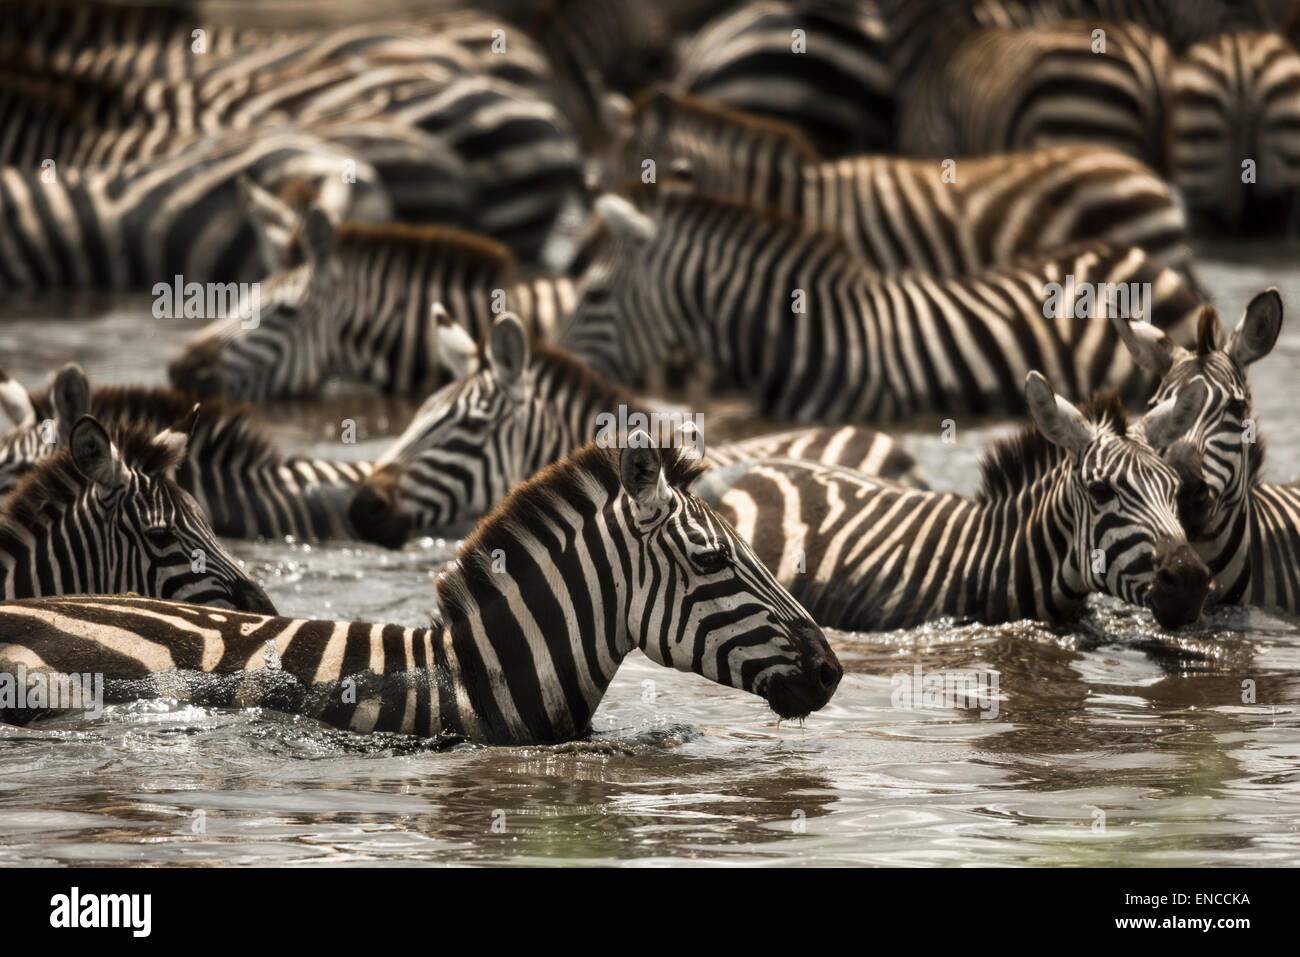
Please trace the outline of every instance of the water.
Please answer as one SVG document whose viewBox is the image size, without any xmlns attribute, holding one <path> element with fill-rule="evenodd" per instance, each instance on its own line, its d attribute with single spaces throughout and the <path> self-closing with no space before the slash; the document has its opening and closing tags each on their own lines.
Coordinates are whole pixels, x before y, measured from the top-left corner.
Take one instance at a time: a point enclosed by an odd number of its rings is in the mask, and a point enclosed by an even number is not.
<svg viewBox="0 0 1300 957">
<path fill-rule="evenodd" d="M 0 726 L 0 863 L 607 863 L 1230 865 L 1300 863 L 1300 623 L 1249 609 L 1218 612 L 1192 633 L 1163 634 L 1146 613 L 1102 599 L 1074 629 L 1020 622 L 996 627 L 934 625 L 892 634 L 831 634 L 847 673 L 833 702 L 803 723 L 779 723 L 760 699 L 652 664 L 637 653 L 625 662 L 597 714 L 593 739 L 559 747 L 446 749 L 418 739 L 352 736 L 300 718 L 253 711 L 221 712 L 156 701 L 111 708 L 98 720 L 64 718 L 23 729 Z M 82 362 L 95 382 L 155 382 L 197 322 L 154 320 L 139 297 L 7 300 L 0 315 L 0 367 L 32 387 L 69 358 Z M 432 573 L 455 552 L 455 541 L 425 539 L 398 553 L 354 545 L 235 543 L 232 549 L 257 574 L 284 614 L 422 623 L 433 608 Z M 267 409 L 277 437 L 289 447 L 342 458 L 373 456 L 400 427 L 413 403 L 379 400 L 336 388 L 326 401 Z M 1276 480 L 1300 477 L 1300 435 L 1294 428 L 1294 372 L 1300 352 L 1300 319 L 1290 317 L 1276 351 L 1253 370 L 1259 426 L 1269 440 L 1268 476 Z M 1206 250 L 1201 271 L 1230 323 L 1261 286 L 1277 284 L 1289 309 L 1300 309 L 1300 260 L 1294 248 L 1255 245 Z M 902 434 L 936 487 L 972 491 L 979 450 L 1013 423 L 958 423 L 957 444 L 942 444 L 936 417 Z M 895 679 L 922 669 L 980 669 L 997 674 L 996 718 L 972 709 L 895 708 Z M 333 438 L 343 417 L 357 420 L 359 442 L 345 447 Z M 730 430 L 754 432 L 753 423 L 730 422 Z"/>
</svg>

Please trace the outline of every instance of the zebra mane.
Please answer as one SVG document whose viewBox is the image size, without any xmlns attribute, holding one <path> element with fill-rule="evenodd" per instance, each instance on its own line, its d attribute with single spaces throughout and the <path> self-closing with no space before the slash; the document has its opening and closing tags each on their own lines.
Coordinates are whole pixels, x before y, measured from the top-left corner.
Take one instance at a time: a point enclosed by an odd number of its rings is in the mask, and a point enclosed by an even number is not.
<svg viewBox="0 0 1300 957">
<path fill-rule="evenodd" d="M 634 125 L 647 115 L 653 116 L 665 123 L 677 115 L 711 124 L 745 129 L 755 134 L 780 140 L 806 163 L 818 163 L 822 158 L 815 146 L 798 128 L 783 121 L 730 108 L 714 101 L 679 92 L 652 87 L 638 95 L 633 104 L 631 118 Z"/>
<path fill-rule="evenodd" d="M 506 246 L 478 233 L 447 226 L 394 223 L 373 224 L 349 221 L 339 226 L 337 232 L 337 253 L 343 263 L 355 262 L 362 268 L 369 268 L 368 262 L 376 252 L 388 252 L 404 259 L 413 256 L 429 257 L 441 263 L 482 268 L 490 272 L 509 272 L 515 264 L 514 256 Z"/>
<path fill-rule="evenodd" d="M 511 554 L 518 554 L 521 532 L 530 532 L 540 524 L 538 518 L 552 513 L 557 506 L 567 506 L 580 514 L 590 514 L 592 503 L 601 503 L 617 495 L 621 485 L 618 448 L 604 448 L 593 441 L 516 486 L 505 499 L 480 521 L 463 542 L 455 560 L 434 581 L 442 621 L 454 614 L 471 615 L 475 606 L 473 595 L 476 587 L 488 586 L 494 591 L 492 566 L 495 552 L 503 554 L 508 567 Z M 661 449 L 664 477 L 672 488 L 687 489 L 707 470 L 702 460 L 681 449 Z"/>
<path fill-rule="evenodd" d="M 111 386 L 94 388 L 90 404 L 91 412 L 111 430 L 115 427 L 136 426 L 151 435 L 181 421 L 193 407 L 194 399 L 179 391 L 163 387 Z M 231 408 L 222 398 L 214 396 L 201 400 L 197 421 L 191 434 L 209 448 L 222 445 L 237 449 L 241 459 L 252 465 L 278 463 L 281 454 L 267 434 L 252 405 L 246 402 Z M 38 419 L 53 418 L 54 412 L 49 395 L 32 396 Z"/>
<path fill-rule="evenodd" d="M 21 538 L 23 531 L 37 526 L 45 516 L 51 516 L 74 504 L 91 483 L 76 467 L 70 449 L 62 448 L 52 455 L 38 461 L 30 472 L 22 478 L 0 511 L 0 551 Z M 107 430 L 124 466 L 134 471 L 156 476 L 180 465 L 186 455 L 183 448 L 166 443 L 155 442 L 156 433 L 143 425 L 107 425 Z"/>
<path fill-rule="evenodd" d="M 639 408 L 640 402 L 633 392 L 601 375 L 580 359 L 570 353 L 548 344 L 534 334 L 530 348 L 530 364 L 545 371 L 545 376 L 553 391 L 593 397 L 598 402 L 607 404 L 612 411 L 620 403 Z M 480 356 L 485 352 L 485 344 L 480 344 Z"/>
<path fill-rule="evenodd" d="M 1066 459 L 1067 453 L 1049 440 L 1031 423 L 1014 435 L 995 440 L 986 450 L 979 463 L 981 482 L 975 499 L 982 502 L 1003 501 L 1014 497 Z M 1128 435 L 1128 415 L 1116 391 L 1097 394 L 1079 406 L 1088 421 L 1119 436 Z"/>
</svg>

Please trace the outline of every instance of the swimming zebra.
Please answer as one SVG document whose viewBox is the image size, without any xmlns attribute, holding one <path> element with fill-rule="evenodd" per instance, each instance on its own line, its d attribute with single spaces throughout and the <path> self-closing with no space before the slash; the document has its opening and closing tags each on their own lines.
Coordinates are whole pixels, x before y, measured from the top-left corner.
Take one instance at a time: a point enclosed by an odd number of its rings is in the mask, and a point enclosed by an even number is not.
<svg viewBox="0 0 1300 957">
<path fill-rule="evenodd" d="M 139 599 L 53 600 L 0 604 L 0 670 L 103 672 L 106 701 L 166 696 L 206 706 L 263 708 L 306 715 L 354 732 L 391 731 L 429 736 L 455 735 L 486 744 L 550 743 L 582 737 L 621 660 L 636 647 L 656 662 L 761 696 L 781 717 L 802 717 L 822 707 L 835 691 L 843 670 L 819 629 L 730 528 L 688 491 L 701 466 L 695 458 L 654 448 L 645 433 L 635 433 L 624 451 L 588 446 L 521 486 L 463 544 L 457 560 L 435 582 L 440 614 L 428 628 L 260 617 Z M 32 716 L 10 712 L 1 716 L 11 722 Z"/>
<path fill-rule="evenodd" d="M 680 426 L 695 419 L 679 411 L 656 411 L 630 392 L 600 377 L 573 357 L 530 338 L 517 318 L 508 312 L 496 320 L 481 354 L 468 355 L 462 377 L 428 398 L 395 443 L 383 453 L 354 495 L 348 515 L 361 538 L 389 547 L 400 548 L 413 532 L 444 528 L 486 514 L 519 483 L 593 439 L 610 446 L 639 421 L 653 433 L 663 432 L 654 424 Z M 922 485 L 915 460 L 888 436 L 867 428 L 846 428 L 809 429 L 714 447 L 708 456 L 714 467 L 748 457 L 777 454 L 804 456 Z"/>
<path fill-rule="evenodd" d="M 1255 295 L 1232 334 L 1224 336 L 1217 311 L 1207 307 L 1200 319 L 1195 349 L 1184 349 L 1155 330 L 1137 324 L 1125 331 L 1125 342 L 1139 363 L 1161 379 L 1152 402 L 1168 401 L 1194 388 L 1207 390 L 1210 399 L 1181 441 L 1160 446 L 1183 480 L 1179 509 L 1190 540 L 1215 577 L 1217 603 L 1242 604 L 1300 612 L 1300 483 L 1274 484 L 1263 482 L 1264 443 L 1254 416 L 1247 368 L 1273 350 L 1280 331 L 1284 307 L 1276 288 Z"/>
<path fill-rule="evenodd" d="M 198 409 L 183 459 L 172 474 L 178 486 L 195 499 L 216 534 L 232 538 L 282 540 L 288 536 L 298 540 L 355 539 L 346 511 L 354 491 L 370 470 L 370 462 L 329 460 L 280 454 L 249 407 L 229 407 L 219 398 L 206 398 L 198 404 L 183 394 L 167 388 L 111 386 L 92 390 L 81 368 L 69 364 L 55 377 L 46 395 L 31 397 L 20 388 L 10 401 L 27 403 L 26 425 L 0 436 L 0 500 L 37 462 L 67 445 L 67 429 L 84 414 L 92 414 L 107 427 L 132 426 L 156 431 L 181 418 L 193 407 Z"/>
<path fill-rule="evenodd" d="M 698 483 L 699 493 L 733 524 L 762 560 L 824 626 L 874 630 L 908 627 L 942 616 L 992 623 L 1028 618 L 1053 621 L 1077 613 L 1089 593 L 1102 592 L 1151 609 L 1160 623 L 1171 628 L 1196 621 L 1210 586 L 1210 574 L 1186 540 L 1177 512 L 1178 477 L 1147 443 L 1167 444 L 1189 427 L 1207 396 L 1203 388 L 1189 389 L 1132 424 L 1115 395 L 1077 408 L 1056 395 L 1038 372 L 1028 375 L 1025 397 L 1036 427 L 994 444 L 982 462 L 982 490 L 974 497 L 908 489 L 849 471 L 787 459 L 768 459 L 713 471 Z"/>
<path fill-rule="evenodd" d="M 597 203 L 608 233 L 579 283 L 579 304 L 564 322 L 557 341 L 605 376 L 630 383 L 661 364 L 675 345 L 717 368 L 726 384 L 748 393 L 764 416 L 821 422 L 889 420 L 941 408 L 975 413 L 1022 409 L 1023 391 L 1016 385 L 1030 369 L 1043 369 L 1072 397 L 1100 388 L 1141 385 L 1104 312 L 1132 310 L 1110 293 L 1150 287 L 1145 315 L 1176 338 L 1190 342 L 1198 301 L 1171 270 L 1155 265 L 1142 251 L 1093 243 L 959 278 L 938 278 L 916 271 L 880 278 L 854 257 L 840 238 L 768 212 L 699 195 L 682 195 L 649 187 L 633 192 L 635 202 L 608 194 Z"/>
<path fill-rule="evenodd" d="M 7 498 L 0 512 L 0 569 L 5 599 L 71 594 L 111 594 L 134 592 L 149 596 L 217 605 L 258 613 L 275 614 L 274 605 L 222 547 L 193 501 L 171 477 L 184 456 L 192 415 L 157 434 L 137 427 L 118 427 L 111 434 L 93 417 L 83 416 L 69 428 L 66 448 L 36 464 Z"/>
<path fill-rule="evenodd" d="M 1281 231 L 1300 222 L 1300 52 L 1277 33 L 1231 32 L 1209 38 L 1191 47 L 1175 64 L 1172 77 L 1170 179 L 1183 193 L 1192 212 L 1218 230 Z"/>
<path fill-rule="evenodd" d="M 872 5 L 826 1 L 797 3 L 755 0 L 726 13 L 702 28 L 682 52 L 673 85 L 687 93 L 735 108 L 784 120 L 805 131 L 825 155 L 892 149 L 895 108 L 886 25 Z"/>
<path fill-rule="evenodd" d="M 982 29 L 966 35 L 941 65 L 923 72 L 910 88 L 900 113 L 899 145 L 905 154 L 932 157 L 974 156 L 1074 142 L 1105 146 L 1138 158 L 1160 172 L 1167 169 L 1170 81 L 1174 57 L 1163 38 L 1133 23 L 1078 20 L 1035 29 Z"/>
<path fill-rule="evenodd" d="M 153 289 L 160 283 L 169 288 L 177 275 L 187 283 L 245 281 L 263 276 L 257 242 L 239 201 L 237 181 L 246 176 L 273 193 L 290 181 L 307 180 L 317 185 L 320 206 L 333 218 L 382 219 L 389 215 L 389 204 L 371 168 L 329 145 L 300 133 L 264 131 L 257 134 L 205 142 L 170 159 L 111 170 L 0 168 L 0 209 L 7 211 L 0 223 L 0 289 Z M 342 173 L 351 168 L 356 172 L 356 184 L 345 183 Z"/>
<path fill-rule="evenodd" d="M 645 159 L 655 159 L 657 175 L 684 178 L 699 192 L 775 208 L 817 227 L 842 234 L 862 257 L 882 271 L 913 268 L 951 276 L 1074 242 L 1097 240 L 1138 247 L 1185 274 L 1190 263 L 1185 217 L 1179 198 L 1158 174 L 1133 157 L 1093 145 L 1071 144 L 962 160 L 948 167 L 938 161 L 869 154 L 825 162 L 795 129 L 779 122 L 726 109 L 702 100 L 654 90 L 640 99 L 627 117 L 608 166 L 611 185 L 641 173 Z"/>
<path fill-rule="evenodd" d="M 310 211 L 301 234 L 304 264 L 275 275 L 264 286 L 262 315 L 255 328 L 246 329 L 236 320 L 220 320 L 203 329 L 168 370 L 176 388 L 252 400 L 314 395 L 327 379 L 335 376 L 366 382 L 392 393 L 428 392 L 453 378 L 448 358 L 440 352 L 439 323 L 450 324 L 452 316 L 467 328 L 470 341 L 486 334 L 498 310 L 513 309 L 546 338 L 577 301 L 572 282 L 562 279 L 514 280 L 515 261 L 506 248 L 486 237 L 451 228 L 346 223 L 336 229 L 318 209 Z"/>
</svg>

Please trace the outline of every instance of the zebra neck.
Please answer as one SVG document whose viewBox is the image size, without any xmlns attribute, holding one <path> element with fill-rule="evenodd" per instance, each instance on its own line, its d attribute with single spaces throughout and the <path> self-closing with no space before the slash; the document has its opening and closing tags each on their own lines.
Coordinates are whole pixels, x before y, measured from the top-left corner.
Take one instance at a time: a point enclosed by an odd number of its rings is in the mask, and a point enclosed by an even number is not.
<svg viewBox="0 0 1300 957">
<path fill-rule="evenodd" d="M 535 408 L 536 422 L 529 423 L 528 468 L 521 477 L 525 477 L 602 435 L 604 424 L 611 421 L 616 425 L 635 413 L 648 414 L 647 406 L 638 397 L 587 370 L 576 376 L 572 368 L 543 360 L 537 364 L 534 392 L 541 400 Z M 549 442 L 537 440 L 549 434 Z"/>
<path fill-rule="evenodd" d="M 557 742 L 583 735 L 622 659 L 632 648 L 621 605 L 629 589 L 621 574 L 622 562 L 609 551 L 618 531 L 607 526 L 604 500 L 582 504 L 580 513 L 552 514 L 519 530 L 513 547 L 465 556 L 439 580 L 438 595 L 443 614 L 441 646 L 447 668 L 460 688 L 475 725 L 465 729 L 475 740 L 503 743 L 517 741 Z"/>
<path fill-rule="evenodd" d="M 1219 598 L 1225 602 L 1243 602 L 1262 607 L 1300 613 L 1300 488 L 1293 484 L 1283 485 L 1261 484 L 1252 488 L 1249 503 L 1249 560 L 1242 576 L 1231 591 Z"/>
<path fill-rule="evenodd" d="M 1072 518 L 1061 472 L 1055 469 L 1013 497 L 981 503 L 972 515 L 961 577 L 963 598 L 945 613 L 992 623 L 1024 619 L 1055 620 L 1078 611 L 1088 592 L 1071 535 Z"/>
<path fill-rule="evenodd" d="M 97 508 L 89 506 L 86 493 L 73 507 L 60 507 L 53 513 L 48 511 L 22 526 L 9 522 L 0 525 L 0 570 L 3 574 L 3 594 L 6 599 L 30 598 L 69 593 L 116 593 L 140 588 L 139 583 L 132 576 L 133 569 L 112 557 L 113 539 L 106 532 L 105 523 Z M 104 573 L 114 571 L 111 578 Z"/>
</svg>

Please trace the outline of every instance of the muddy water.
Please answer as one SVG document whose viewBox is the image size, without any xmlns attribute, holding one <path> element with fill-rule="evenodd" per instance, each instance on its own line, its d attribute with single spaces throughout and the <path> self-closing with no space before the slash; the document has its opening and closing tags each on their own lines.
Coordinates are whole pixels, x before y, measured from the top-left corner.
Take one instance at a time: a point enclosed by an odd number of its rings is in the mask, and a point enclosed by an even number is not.
<svg viewBox="0 0 1300 957">
<path fill-rule="evenodd" d="M 112 708 L 97 720 L 61 719 L 23 730 L 0 726 L 0 862 L 198 863 L 497 862 L 505 863 L 683 861 L 862 864 L 1292 864 L 1300 855 L 1300 623 L 1255 611 L 1222 611 L 1188 634 L 1163 635 L 1144 612 L 1103 600 L 1075 627 L 936 625 L 890 634 L 833 634 L 847 674 L 833 703 L 802 724 L 779 724 L 759 699 L 658 667 L 637 654 L 626 661 L 596 717 L 594 738 L 565 747 L 436 751 L 412 739 L 357 737 L 273 713 L 206 711 L 162 701 Z M 282 543 L 234 544 L 285 614 L 421 623 L 433 607 L 430 574 L 454 552 L 455 541 L 425 539 L 396 554 L 368 547 Z M 77 359 L 97 382 L 162 382 L 164 365 L 196 323 L 153 320 L 141 299 L 7 300 L 0 321 L 0 367 L 34 387 L 64 360 Z M 289 448 L 338 457 L 366 458 L 401 428 L 409 405 L 336 391 L 324 402 L 267 409 L 277 437 Z M 1291 315 L 1275 354 L 1254 369 L 1256 403 L 1274 480 L 1300 477 L 1300 427 L 1294 411 L 1300 320 Z M 1252 247 L 1210 250 L 1201 274 L 1232 321 L 1259 286 L 1278 283 L 1290 310 L 1300 310 L 1300 259 L 1294 248 Z M 956 446 L 941 443 L 937 422 L 920 422 L 902 435 L 936 487 L 971 491 L 980 448 L 1014 423 L 959 423 Z M 899 699 L 897 679 L 922 670 L 973 669 L 998 676 L 997 693 L 980 709 L 953 710 Z M 359 442 L 345 447 L 335 438 L 342 418 L 357 420 Z M 1243 704 L 1244 681 L 1254 682 L 1255 701 Z"/>
</svg>

